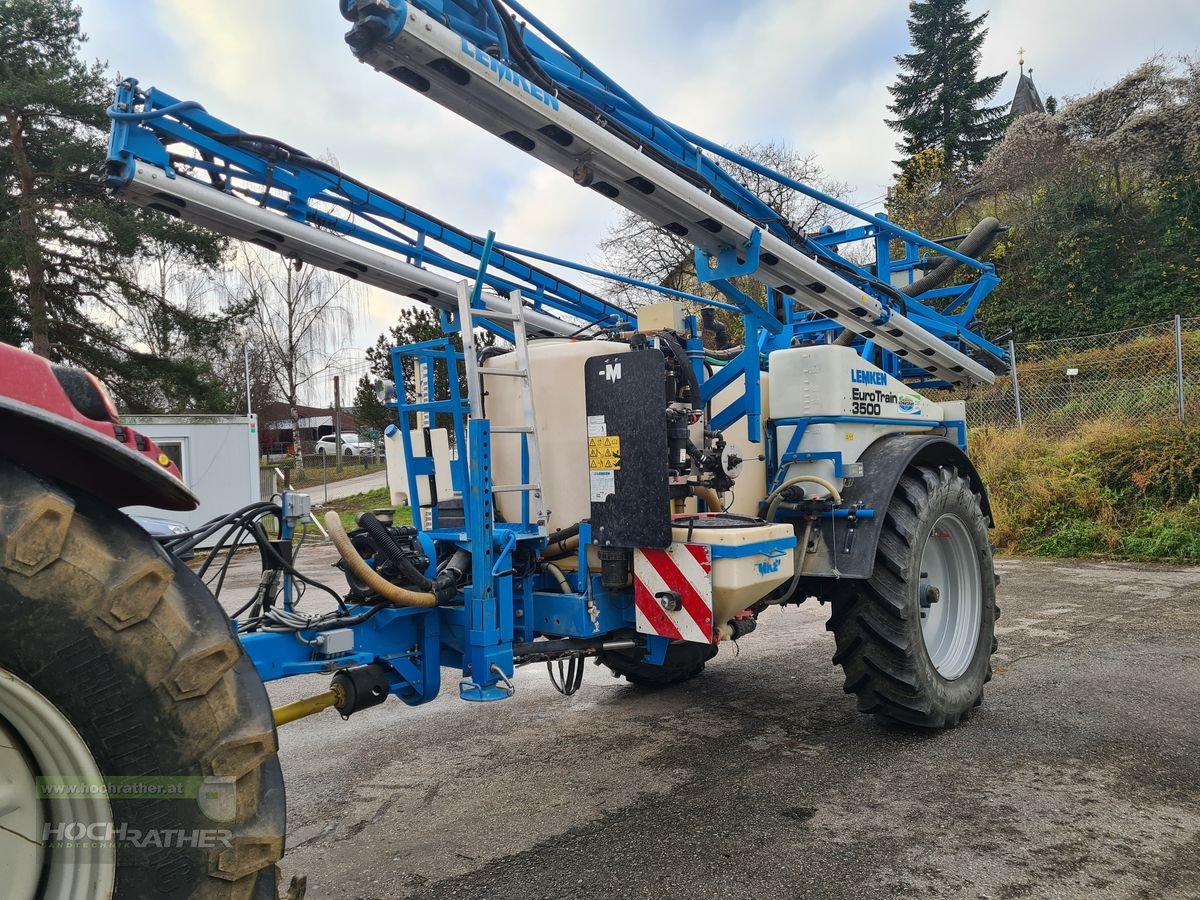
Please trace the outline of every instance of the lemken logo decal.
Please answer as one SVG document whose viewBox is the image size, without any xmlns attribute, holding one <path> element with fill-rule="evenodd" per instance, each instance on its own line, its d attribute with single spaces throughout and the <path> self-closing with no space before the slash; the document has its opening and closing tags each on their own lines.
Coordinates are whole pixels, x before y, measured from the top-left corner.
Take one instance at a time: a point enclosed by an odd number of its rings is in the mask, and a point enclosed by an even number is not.
<svg viewBox="0 0 1200 900">
<path fill-rule="evenodd" d="M 887 377 L 885 373 L 856 369 L 851 369 L 851 383 L 856 384 L 875 385 L 886 386 L 887 382 Z"/>
<path fill-rule="evenodd" d="M 496 75 L 498 81 L 506 81 L 520 88 L 555 111 L 559 111 L 559 101 L 554 97 L 547 94 L 535 84 L 530 84 L 526 77 L 514 72 L 509 67 L 499 60 L 489 55 L 466 39 L 461 37 L 461 51 L 466 55 L 472 58 L 485 69 Z"/>
</svg>

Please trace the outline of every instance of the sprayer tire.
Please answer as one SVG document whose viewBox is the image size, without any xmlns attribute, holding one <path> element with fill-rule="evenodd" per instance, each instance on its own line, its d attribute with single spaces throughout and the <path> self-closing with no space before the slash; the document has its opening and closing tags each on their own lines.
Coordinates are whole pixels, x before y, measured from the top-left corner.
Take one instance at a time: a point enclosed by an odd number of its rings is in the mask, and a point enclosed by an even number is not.
<svg viewBox="0 0 1200 900">
<path fill-rule="evenodd" d="M 677 642 L 668 647 L 663 665 L 653 665 L 643 661 L 640 652 L 632 653 L 625 651 L 608 651 L 600 656 L 600 661 L 616 675 L 625 677 L 630 683 L 643 688 L 660 688 L 684 682 L 698 676 L 704 669 L 706 664 L 718 651 L 718 646 L 687 642 Z"/>
<path fill-rule="evenodd" d="M 22 715 L 26 736 L 35 739 L 38 708 L 45 722 L 57 718 L 93 761 L 100 776 L 154 776 L 165 781 L 177 776 L 194 791 L 206 777 L 200 797 L 109 797 L 112 826 L 145 836 L 140 847 L 116 841 L 114 897 L 275 899 L 285 833 L 285 797 L 271 707 L 263 682 L 234 634 L 227 616 L 200 580 L 124 514 L 0 460 L 0 617 L 6 636 L 0 644 L 0 690 Z M 21 728 L 8 721 L 31 776 L 60 775 L 42 744 L 22 743 Z M 183 836 L 208 831 L 210 836 L 190 840 L 205 846 L 190 846 Z M 47 821 L 59 810 L 49 801 Z M 171 832 L 181 837 L 170 847 Z M 40 758 L 31 747 L 43 746 Z"/>
<path fill-rule="evenodd" d="M 984 686 L 992 676 L 990 656 L 995 652 L 996 584 L 986 518 L 968 480 L 951 467 L 910 466 L 900 480 L 888 509 L 881 529 L 873 575 L 864 581 L 846 581 L 833 600 L 831 617 L 826 626 L 835 636 L 836 652 L 832 660 L 845 670 L 844 692 L 857 695 L 858 710 L 912 726 L 928 728 L 954 728 L 982 703 Z M 974 643 L 940 642 L 923 632 L 933 624 L 934 609 L 921 607 L 922 568 L 935 569 L 934 559 L 954 557 L 950 570 L 963 573 L 961 579 L 946 577 L 944 583 L 965 585 L 957 594 L 963 601 L 943 595 L 939 617 L 960 608 L 970 617 L 958 632 Z M 928 548 L 931 539 L 944 543 Z M 945 660 L 940 670 L 934 658 Z M 953 643 L 955 652 L 944 650 Z"/>
</svg>

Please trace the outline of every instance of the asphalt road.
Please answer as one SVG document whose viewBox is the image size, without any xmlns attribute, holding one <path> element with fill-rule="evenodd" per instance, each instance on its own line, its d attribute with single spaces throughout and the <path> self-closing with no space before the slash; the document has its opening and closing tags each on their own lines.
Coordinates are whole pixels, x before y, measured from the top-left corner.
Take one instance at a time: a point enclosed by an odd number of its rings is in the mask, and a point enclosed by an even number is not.
<svg viewBox="0 0 1200 900">
<path fill-rule="evenodd" d="M 344 722 L 331 711 L 283 728 L 279 737 L 290 807 L 285 875 L 307 874 L 310 898 L 723 898 L 1183 898 L 1200 898 L 1200 569 L 1010 560 L 1002 562 L 1000 649 L 984 705 L 957 731 L 917 734 L 860 715 L 842 688 L 820 606 L 768 611 L 757 632 L 721 652 L 703 675 L 686 685 L 655 693 L 640 691 L 590 665 L 581 693 L 566 699 L 553 692 L 542 666 L 520 671 L 515 698 L 483 706 L 459 701 L 453 690 L 417 710 L 393 700 Z M 270 686 L 276 703 L 324 689 L 328 679 L 315 676 Z M 305 566 L 327 575 L 328 551 L 313 547 Z"/>
</svg>

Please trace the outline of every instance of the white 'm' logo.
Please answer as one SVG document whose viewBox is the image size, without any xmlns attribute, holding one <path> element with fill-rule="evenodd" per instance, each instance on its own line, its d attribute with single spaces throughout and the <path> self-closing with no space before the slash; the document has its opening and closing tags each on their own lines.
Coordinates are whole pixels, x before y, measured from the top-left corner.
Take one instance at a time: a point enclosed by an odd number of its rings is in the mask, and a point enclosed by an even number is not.
<svg viewBox="0 0 1200 900">
<path fill-rule="evenodd" d="M 620 361 L 615 363 L 606 363 L 605 367 L 604 376 L 607 381 L 614 382 L 620 379 L 622 374 Z"/>
</svg>

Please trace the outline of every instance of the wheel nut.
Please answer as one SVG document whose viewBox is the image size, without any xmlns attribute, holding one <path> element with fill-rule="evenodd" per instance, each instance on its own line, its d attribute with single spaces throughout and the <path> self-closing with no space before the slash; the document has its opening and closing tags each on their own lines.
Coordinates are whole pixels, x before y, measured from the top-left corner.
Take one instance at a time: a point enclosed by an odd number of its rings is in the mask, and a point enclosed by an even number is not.
<svg viewBox="0 0 1200 900">
<path fill-rule="evenodd" d="M 931 604 L 940 601 L 940 591 L 938 587 L 934 586 L 928 586 L 925 591 L 925 596 L 927 603 Z"/>
</svg>

